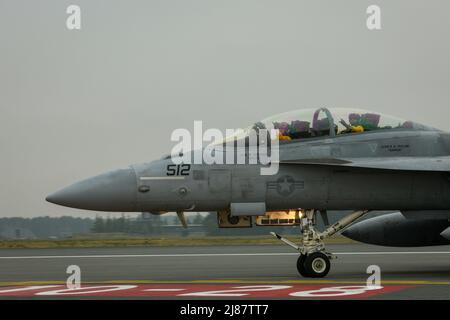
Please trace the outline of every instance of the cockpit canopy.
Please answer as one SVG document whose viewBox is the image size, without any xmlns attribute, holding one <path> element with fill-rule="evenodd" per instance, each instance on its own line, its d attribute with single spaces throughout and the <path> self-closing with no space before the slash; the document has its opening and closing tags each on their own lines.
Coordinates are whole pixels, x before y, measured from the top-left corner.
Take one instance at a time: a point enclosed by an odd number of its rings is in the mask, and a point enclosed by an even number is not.
<svg viewBox="0 0 450 320">
<path fill-rule="evenodd" d="M 287 112 L 275 115 L 258 122 L 234 135 L 226 138 L 226 141 L 243 138 L 249 134 L 253 130 L 257 131 L 260 129 L 278 129 L 280 133 L 278 137 L 280 141 L 291 141 L 295 140 L 322 137 L 326 136 L 331 137 L 348 134 L 355 134 L 383 130 L 436 130 L 436 129 L 410 121 L 379 113 L 369 111 L 360 109 L 340 108 L 320 108 L 316 109 L 301 109 Z"/>
</svg>

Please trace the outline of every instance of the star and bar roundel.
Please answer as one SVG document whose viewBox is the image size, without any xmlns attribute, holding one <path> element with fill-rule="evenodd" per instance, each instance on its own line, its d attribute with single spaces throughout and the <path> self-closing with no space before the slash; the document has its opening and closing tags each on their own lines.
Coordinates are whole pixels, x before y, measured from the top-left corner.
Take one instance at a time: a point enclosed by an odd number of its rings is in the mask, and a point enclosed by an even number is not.
<svg viewBox="0 0 450 320">
<path fill-rule="evenodd" d="M 270 190 L 276 190 L 279 195 L 284 196 L 288 196 L 292 194 L 296 189 L 304 189 L 304 181 L 299 180 L 295 180 L 292 176 L 286 175 L 283 176 L 277 179 L 277 181 L 268 182 L 267 185 L 267 189 Z"/>
</svg>

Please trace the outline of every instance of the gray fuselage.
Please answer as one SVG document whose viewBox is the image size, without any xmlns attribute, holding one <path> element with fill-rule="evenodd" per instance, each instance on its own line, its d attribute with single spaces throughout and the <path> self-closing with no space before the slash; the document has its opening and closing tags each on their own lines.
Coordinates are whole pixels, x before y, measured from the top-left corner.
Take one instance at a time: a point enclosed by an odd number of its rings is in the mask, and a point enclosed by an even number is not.
<svg viewBox="0 0 450 320">
<path fill-rule="evenodd" d="M 260 174 L 260 165 L 219 165 L 215 164 L 191 165 L 188 175 L 175 177 L 167 176 L 167 168 L 172 162 L 171 158 L 132 166 L 136 176 L 138 190 L 146 190 L 146 192 L 137 191 L 136 204 L 129 207 L 129 211 L 209 211 L 226 210 L 233 203 L 255 203 L 264 202 L 267 210 L 278 210 L 296 208 L 309 208 L 335 210 L 365 209 L 374 210 L 423 210 L 450 209 L 450 181 L 447 172 L 390 170 L 346 167 L 315 164 L 289 164 L 281 163 L 277 174 L 265 176 Z M 436 157 L 450 155 L 450 135 L 439 131 L 378 130 L 370 132 L 343 135 L 334 137 L 321 137 L 280 144 L 280 162 L 304 159 L 419 157 Z"/>
</svg>

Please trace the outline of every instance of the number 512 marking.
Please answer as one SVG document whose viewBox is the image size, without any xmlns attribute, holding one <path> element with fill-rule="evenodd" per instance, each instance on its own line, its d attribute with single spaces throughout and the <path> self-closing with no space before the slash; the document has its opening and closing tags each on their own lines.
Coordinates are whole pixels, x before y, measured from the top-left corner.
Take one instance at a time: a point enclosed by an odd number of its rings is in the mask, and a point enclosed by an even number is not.
<svg viewBox="0 0 450 320">
<path fill-rule="evenodd" d="M 167 176 L 187 176 L 189 175 L 190 167 L 191 167 L 190 164 L 177 164 L 179 165 L 174 164 L 170 164 L 168 165 L 167 166 Z"/>
</svg>

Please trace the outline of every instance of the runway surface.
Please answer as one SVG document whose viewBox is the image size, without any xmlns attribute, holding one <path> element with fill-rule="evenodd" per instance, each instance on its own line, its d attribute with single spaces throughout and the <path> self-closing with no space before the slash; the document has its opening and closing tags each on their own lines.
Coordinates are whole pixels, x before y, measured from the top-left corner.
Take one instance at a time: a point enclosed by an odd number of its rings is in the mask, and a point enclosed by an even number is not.
<svg viewBox="0 0 450 320">
<path fill-rule="evenodd" d="M 450 299 L 450 246 L 411 248 L 392 248 L 355 244 L 342 245 L 328 245 L 328 250 L 336 254 L 338 258 L 332 261 L 331 271 L 325 279 L 310 279 L 299 277 L 296 268 L 297 253 L 284 245 L 258 246 L 175 247 L 103 248 L 81 249 L 0 249 L 0 298 L 23 297 L 48 298 L 87 297 L 190 298 L 271 298 L 294 299 L 312 298 L 405 299 Z M 73 291 L 66 290 L 67 268 L 71 264 L 81 268 L 81 289 Z M 378 265 L 381 270 L 381 286 L 366 287 L 368 275 L 366 270 L 369 265 Z"/>
</svg>

